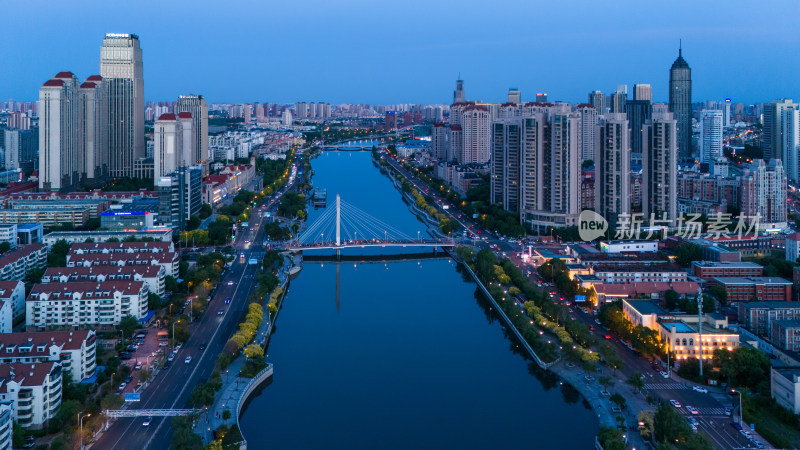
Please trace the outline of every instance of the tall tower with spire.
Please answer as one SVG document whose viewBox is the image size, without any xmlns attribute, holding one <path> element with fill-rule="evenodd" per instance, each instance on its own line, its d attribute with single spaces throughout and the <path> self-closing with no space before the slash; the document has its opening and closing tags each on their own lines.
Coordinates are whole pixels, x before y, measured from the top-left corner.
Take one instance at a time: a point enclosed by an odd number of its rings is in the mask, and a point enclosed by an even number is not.
<svg viewBox="0 0 800 450">
<path fill-rule="evenodd" d="M 461 103 L 465 102 L 465 94 L 463 86 L 463 82 L 459 73 L 459 77 L 456 83 L 456 89 L 453 95 L 453 103 Z"/>
<path fill-rule="evenodd" d="M 677 123 L 678 159 L 683 160 L 691 159 L 692 154 L 692 148 L 691 144 L 692 136 L 692 93 L 691 69 L 688 64 L 682 56 L 682 45 L 679 45 L 679 55 L 672 65 L 670 70 L 669 85 L 669 111 L 672 112 Z"/>
</svg>

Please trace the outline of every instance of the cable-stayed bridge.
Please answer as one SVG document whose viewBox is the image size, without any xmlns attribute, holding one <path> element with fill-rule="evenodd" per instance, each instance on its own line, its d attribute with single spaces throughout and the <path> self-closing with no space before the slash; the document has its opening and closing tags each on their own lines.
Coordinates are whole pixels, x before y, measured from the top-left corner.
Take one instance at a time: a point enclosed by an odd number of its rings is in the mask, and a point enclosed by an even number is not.
<svg viewBox="0 0 800 450">
<path fill-rule="evenodd" d="M 342 200 L 337 193 L 335 207 L 329 208 L 301 233 L 296 239 L 275 244 L 276 247 L 294 251 L 332 249 L 338 250 L 346 248 L 387 247 L 451 247 L 457 245 L 459 241 L 449 238 L 434 239 L 421 237 L 418 231 L 416 238 L 409 235 Z"/>
</svg>

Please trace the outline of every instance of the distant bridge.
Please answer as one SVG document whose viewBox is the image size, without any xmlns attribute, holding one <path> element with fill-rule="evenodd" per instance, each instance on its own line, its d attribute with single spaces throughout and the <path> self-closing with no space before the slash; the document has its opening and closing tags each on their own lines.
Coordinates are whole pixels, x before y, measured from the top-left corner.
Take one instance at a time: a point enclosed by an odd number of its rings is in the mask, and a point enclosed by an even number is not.
<svg viewBox="0 0 800 450">
<path fill-rule="evenodd" d="M 329 208 L 312 224 L 294 240 L 276 243 L 274 247 L 293 251 L 334 249 L 338 251 L 345 248 L 394 247 L 428 248 L 453 247 L 461 242 L 450 238 L 422 238 L 419 230 L 415 239 L 392 226 L 341 200 L 337 193 L 335 208 Z"/>
</svg>

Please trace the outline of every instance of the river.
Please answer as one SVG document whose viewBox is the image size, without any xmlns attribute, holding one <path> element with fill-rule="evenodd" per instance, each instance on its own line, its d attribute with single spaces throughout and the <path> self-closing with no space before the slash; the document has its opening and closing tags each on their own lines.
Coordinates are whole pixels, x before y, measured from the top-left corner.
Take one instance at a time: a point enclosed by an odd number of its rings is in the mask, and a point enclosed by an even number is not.
<svg viewBox="0 0 800 450">
<path fill-rule="evenodd" d="M 305 263 L 300 275 L 291 283 L 268 350 L 268 361 L 274 364 L 274 379 L 248 405 L 239 421 L 250 448 L 290 449 L 313 448 L 381 449 L 430 448 L 486 448 L 591 449 L 599 421 L 577 392 L 550 372 L 542 371 L 524 356 L 481 296 L 476 295 L 476 285 L 457 270 L 455 262 L 445 258 L 373 263 Z M 392 183 L 372 165 L 370 152 L 329 152 L 313 160 L 315 186 L 327 189 L 330 208 L 337 193 L 347 202 L 412 235 L 426 227 L 410 213 Z M 311 210 L 309 224 L 325 210 Z"/>
</svg>

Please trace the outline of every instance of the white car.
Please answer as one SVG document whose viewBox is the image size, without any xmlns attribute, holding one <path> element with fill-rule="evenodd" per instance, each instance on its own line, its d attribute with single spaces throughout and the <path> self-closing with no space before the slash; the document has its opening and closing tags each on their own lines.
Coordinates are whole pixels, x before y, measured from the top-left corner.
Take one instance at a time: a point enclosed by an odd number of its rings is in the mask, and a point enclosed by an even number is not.
<svg viewBox="0 0 800 450">
<path fill-rule="evenodd" d="M 142 424 L 142 426 L 147 427 L 151 424 L 152 418 L 153 417 L 147 417 Z"/>
<path fill-rule="evenodd" d="M 692 406 L 688 406 L 687 404 L 686 408 L 690 413 L 694 415 L 698 415 L 699 413 L 699 411 L 695 408 Z"/>
<path fill-rule="evenodd" d="M 701 393 L 708 393 L 708 390 L 705 388 L 701 386 L 694 386 L 693 389 L 694 390 Z"/>
<path fill-rule="evenodd" d="M 191 363 L 192 358 L 191 356 L 187 356 L 185 360 L 186 365 L 187 364 Z"/>
<path fill-rule="evenodd" d="M 667 372 L 661 371 L 660 374 L 663 378 L 669 378 L 669 374 Z"/>
<path fill-rule="evenodd" d="M 681 405 L 678 401 L 674 400 L 669 400 L 670 404 L 673 404 L 671 405 L 677 408 L 680 408 L 681 406 Z"/>
</svg>

